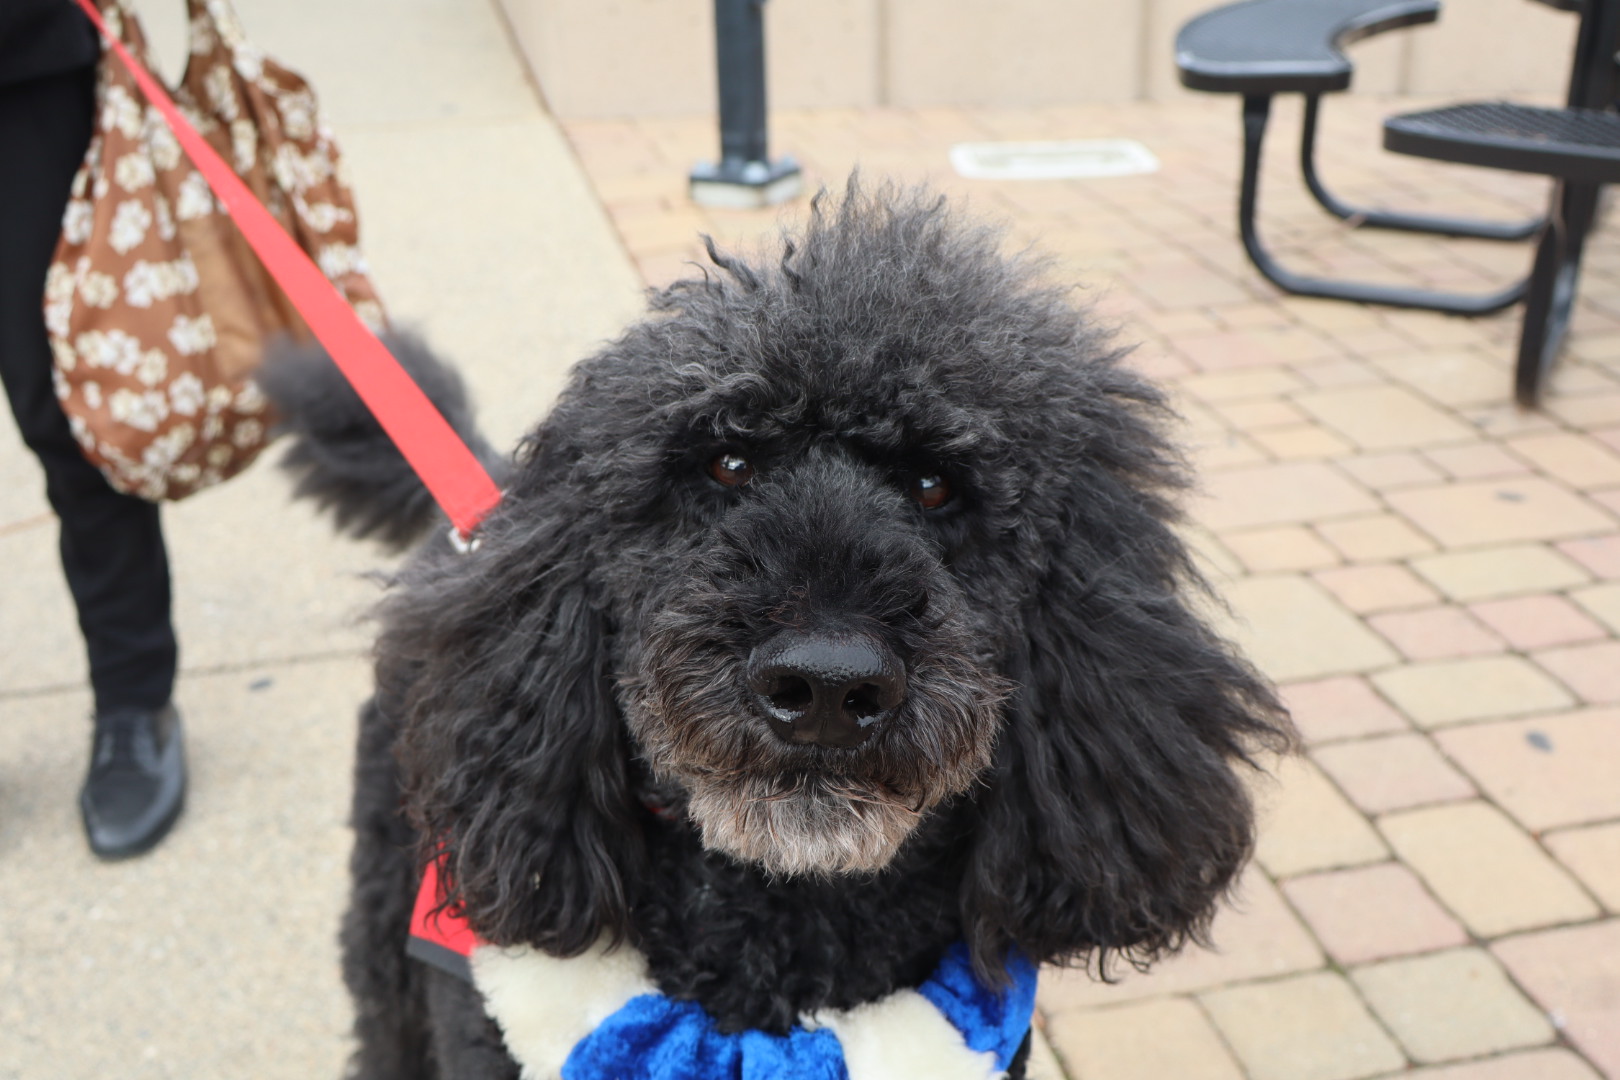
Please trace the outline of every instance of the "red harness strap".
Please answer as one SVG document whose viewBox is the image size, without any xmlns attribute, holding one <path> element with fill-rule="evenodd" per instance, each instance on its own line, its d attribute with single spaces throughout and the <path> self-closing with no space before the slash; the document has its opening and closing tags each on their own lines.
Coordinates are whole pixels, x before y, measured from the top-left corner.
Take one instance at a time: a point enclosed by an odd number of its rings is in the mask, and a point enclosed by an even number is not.
<svg viewBox="0 0 1620 1080">
<path fill-rule="evenodd" d="M 407 953 L 415 958 L 431 964 L 471 982 L 469 959 L 472 950 L 482 943 L 461 915 L 451 911 L 433 912 L 442 900 L 439 878 L 442 859 L 434 859 L 425 868 L 411 917 Z"/>
<path fill-rule="evenodd" d="M 502 495 L 477 459 L 424 394 L 353 311 L 344 298 L 205 139 L 187 121 L 158 82 L 141 67 L 109 30 L 92 0 L 76 0 L 112 50 L 121 58 L 151 103 L 163 114 L 181 145 L 269 272 L 463 537 L 467 537 Z"/>
</svg>

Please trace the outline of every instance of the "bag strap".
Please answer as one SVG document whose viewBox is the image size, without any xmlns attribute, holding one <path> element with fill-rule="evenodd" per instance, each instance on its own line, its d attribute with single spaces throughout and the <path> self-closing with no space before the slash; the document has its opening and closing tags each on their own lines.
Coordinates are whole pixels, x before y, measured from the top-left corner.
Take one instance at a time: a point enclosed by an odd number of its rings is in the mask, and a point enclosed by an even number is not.
<svg viewBox="0 0 1620 1080">
<path fill-rule="evenodd" d="M 461 538 L 466 539 L 501 498 L 501 492 L 477 458 L 337 290 L 213 148 L 183 116 L 163 88 L 110 32 L 92 0 L 75 0 L 128 69 L 150 102 L 163 114 L 184 151 L 203 176 L 260 260 L 449 518 Z"/>
</svg>

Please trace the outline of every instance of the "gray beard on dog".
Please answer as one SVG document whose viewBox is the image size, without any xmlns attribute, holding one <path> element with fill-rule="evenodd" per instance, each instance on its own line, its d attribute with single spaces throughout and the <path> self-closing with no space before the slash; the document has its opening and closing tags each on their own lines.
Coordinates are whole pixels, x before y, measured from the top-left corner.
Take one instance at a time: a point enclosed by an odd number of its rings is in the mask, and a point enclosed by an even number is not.
<svg viewBox="0 0 1620 1080">
<path fill-rule="evenodd" d="M 786 786 L 763 777 L 728 782 L 709 780 L 686 784 L 690 793 L 689 814 L 700 829 L 704 846 L 783 876 L 846 874 L 875 871 L 887 865 L 920 819 L 920 812 L 889 797 L 877 796 L 852 785 L 839 787 L 825 780 L 803 778 Z"/>
<path fill-rule="evenodd" d="M 643 650 L 638 660 L 657 660 L 657 665 L 626 664 L 632 674 L 620 680 L 620 702 L 632 740 L 658 780 L 675 784 L 686 794 L 686 813 L 705 847 L 778 876 L 861 874 L 884 869 L 928 811 L 977 784 L 989 766 L 1001 707 L 1009 686 L 988 666 L 961 650 L 943 649 L 911 665 L 907 710 L 892 723 L 897 736 L 884 751 L 885 765 L 840 761 L 843 751 L 824 761 L 788 761 L 779 743 L 734 691 L 741 677 L 734 663 L 721 662 L 690 648 L 663 644 Z"/>
</svg>

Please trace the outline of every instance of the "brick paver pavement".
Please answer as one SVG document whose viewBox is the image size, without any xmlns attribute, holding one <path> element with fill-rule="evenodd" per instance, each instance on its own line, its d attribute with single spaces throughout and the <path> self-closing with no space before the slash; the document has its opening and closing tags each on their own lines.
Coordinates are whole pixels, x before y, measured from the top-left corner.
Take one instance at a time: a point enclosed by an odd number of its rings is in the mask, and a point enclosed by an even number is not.
<svg viewBox="0 0 1620 1080">
<path fill-rule="evenodd" d="M 857 162 L 869 178 L 926 179 L 1056 256 L 1055 273 L 1085 287 L 1099 314 L 1139 346 L 1130 361 L 1173 389 L 1201 482 L 1189 535 L 1236 612 L 1231 631 L 1283 687 L 1309 748 L 1257 789 L 1265 820 L 1257 863 L 1214 929 L 1217 952 L 1194 951 L 1108 986 L 1069 971 L 1044 980 L 1044 1031 L 1062 1066 L 1074 1080 L 1288 1079 L 1408 1076 L 1425 1080 L 1579 1080 L 1620 1076 L 1620 579 L 1620 246 L 1613 231 L 1597 235 L 1588 254 L 1572 339 L 1543 411 L 1519 412 L 1508 393 L 1518 313 L 1473 320 L 1281 296 L 1246 265 L 1234 233 L 1239 118 L 1234 99 L 1192 98 L 1174 103 L 993 111 L 944 109 L 800 112 L 774 116 L 774 144 L 803 160 L 813 180 L 837 185 Z M 567 123 L 565 130 L 637 267 L 655 286 L 691 271 L 703 231 L 723 243 L 754 243 L 776 226 L 779 212 L 705 212 L 686 201 L 683 176 L 717 141 L 711 118 Z M 1327 217 L 1303 193 L 1292 165 L 1293 105 L 1280 102 L 1262 198 L 1264 234 L 1299 271 L 1480 291 L 1526 271 L 1528 247 L 1354 230 Z M 1324 109 L 1323 172 L 1350 200 L 1515 219 L 1543 206 L 1546 181 L 1394 158 L 1376 147 L 1381 116 L 1422 102 L 1346 97 Z M 1088 181 L 968 182 L 952 175 L 945 153 L 953 142 L 1094 137 L 1140 138 L 1163 163 L 1155 175 Z"/>
</svg>

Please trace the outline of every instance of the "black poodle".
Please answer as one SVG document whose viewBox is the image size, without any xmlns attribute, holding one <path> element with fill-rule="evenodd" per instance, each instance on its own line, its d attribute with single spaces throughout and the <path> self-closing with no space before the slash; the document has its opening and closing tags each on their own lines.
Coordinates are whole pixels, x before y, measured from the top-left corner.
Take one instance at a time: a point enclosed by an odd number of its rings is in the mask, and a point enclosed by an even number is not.
<svg viewBox="0 0 1620 1080">
<path fill-rule="evenodd" d="M 441 531 L 412 557 L 384 604 L 375 696 L 362 712 L 354 812 L 353 897 L 343 930 L 345 974 L 357 1004 L 357 1077 L 1022 1077 L 1033 963 L 1143 964 L 1200 936 L 1252 847 L 1253 815 L 1240 773 L 1258 747 L 1286 748 L 1292 731 L 1270 688 L 1194 611 L 1202 584 L 1174 527 L 1186 472 L 1164 433 L 1169 409 L 1034 259 L 1003 255 L 998 231 L 959 222 L 941 198 L 853 184 L 841 198 L 822 197 L 769 263 L 709 250 L 715 268 L 654 295 L 653 314 L 577 367 L 556 407 L 506 462 L 475 436 L 457 378 L 408 341 L 394 347 L 496 474 L 506 494 L 467 552 Z M 437 516 L 324 356 L 283 357 L 263 378 L 294 432 L 303 492 L 332 504 L 353 531 L 404 542 Z M 476 937 L 468 982 L 406 956 L 414 909 L 426 905 Z M 418 905 L 425 866 L 439 881 Z"/>
</svg>

